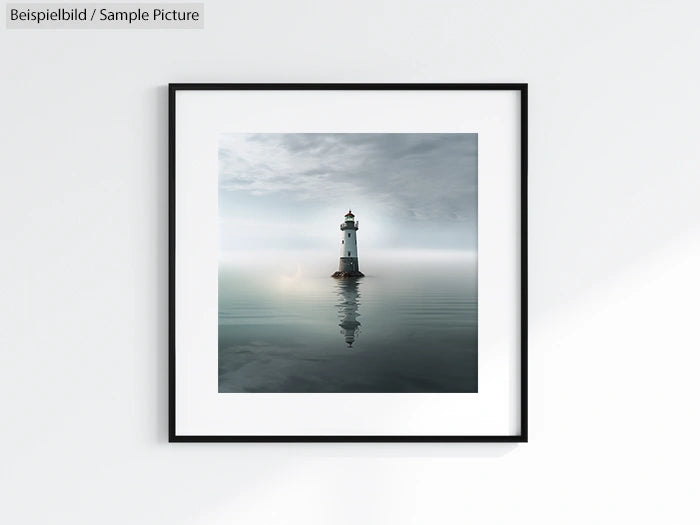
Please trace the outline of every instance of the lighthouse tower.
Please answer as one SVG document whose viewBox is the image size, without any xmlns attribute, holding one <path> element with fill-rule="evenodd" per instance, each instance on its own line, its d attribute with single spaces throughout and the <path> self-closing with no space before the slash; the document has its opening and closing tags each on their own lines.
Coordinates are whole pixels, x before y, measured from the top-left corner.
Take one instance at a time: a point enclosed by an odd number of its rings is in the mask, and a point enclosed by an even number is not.
<svg viewBox="0 0 700 525">
<path fill-rule="evenodd" d="M 359 222 L 355 222 L 355 217 L 350 209 L 345 216 L 345 221 L 339 226 L 342 233 L 339 267 L 338 271 L 333 274 L 332 277 L 344 278 L 353 277 L 363 277 L 364 275 L 359 270 L 356 233 L 359 228 Z"/>
</svg>

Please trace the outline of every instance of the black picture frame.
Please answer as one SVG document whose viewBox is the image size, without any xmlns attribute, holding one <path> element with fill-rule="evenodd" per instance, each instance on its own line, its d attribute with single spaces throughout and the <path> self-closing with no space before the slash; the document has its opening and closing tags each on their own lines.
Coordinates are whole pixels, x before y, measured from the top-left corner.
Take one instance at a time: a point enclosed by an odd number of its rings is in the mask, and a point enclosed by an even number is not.
<svg viewBox="0 0 700 525">
<path fill-rule="evenodd" d="M 528 224 L 528 83 L 429 83 L 421 84 L 393 83 L 370 84 L 366 83 L 204 83 L 170 83 L 169 88 L 169 144 L 168 148 L 169 164 L 169 266 L 168 273 L 169 307 L 168 320 L 169 362 L 168 400 L 169 406 L 169 442 L 406 442 L 464 442 L 515 443 L 528 441 Z M 176 249 L 176 93 L 187 90 L 206 90 L 210 91 L 233 90 L 431 90 L 516 91 L 520 96 L 520 249 L 520 433 L 513 435 L 466 435 L 462 436 L 420 435 L 370 435 L 366 436 L 350 435 L 265 435 L 226 436 L 222 435 L 181 435 L 176 433 L 176 370 L 175 305 L 176 283 L 175 279 Z"/>
</svg>

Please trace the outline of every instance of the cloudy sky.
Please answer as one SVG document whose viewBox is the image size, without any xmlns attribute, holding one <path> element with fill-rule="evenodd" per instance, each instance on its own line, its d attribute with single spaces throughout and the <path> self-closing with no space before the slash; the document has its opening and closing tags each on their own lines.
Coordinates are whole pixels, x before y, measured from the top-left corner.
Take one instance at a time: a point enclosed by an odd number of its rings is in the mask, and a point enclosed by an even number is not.
<svg viewBox="0 0 700 525">
<path fill-rule="evenodd" d="M 219 144 L 219 193 L 220 247 L 224 252 L 267 250 L 319 250 L 329 248 L 335 252 L 340 234 L 339 225 L 348 209 L 352 209 L 360 223 L 358 238 L 359 252 L 375 249 L 446 250 L 476 250 L 477 184 L 477 134 L 377 134 L 221 134 Z"/>
</svg>

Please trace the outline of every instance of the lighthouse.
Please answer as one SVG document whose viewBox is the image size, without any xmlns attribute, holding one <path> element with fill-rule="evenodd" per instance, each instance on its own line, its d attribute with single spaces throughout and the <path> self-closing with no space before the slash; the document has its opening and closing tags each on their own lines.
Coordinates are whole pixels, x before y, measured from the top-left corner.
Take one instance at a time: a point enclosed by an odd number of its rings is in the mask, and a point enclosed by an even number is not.
<svg viewBox="0 0 700 525">
<path fill-rule="evenodd" d="M 350 209 L 339 227 L 342 234 L 340 248 L 339 270 L 331 276 L 338 278 L 363 277 L 364 275 L 359 271 L 359 267 L 357 247 L 357 239 L 356 234 L 359 228 L 359 222 L 355 222 L 355 217 Z"/>
</svg>

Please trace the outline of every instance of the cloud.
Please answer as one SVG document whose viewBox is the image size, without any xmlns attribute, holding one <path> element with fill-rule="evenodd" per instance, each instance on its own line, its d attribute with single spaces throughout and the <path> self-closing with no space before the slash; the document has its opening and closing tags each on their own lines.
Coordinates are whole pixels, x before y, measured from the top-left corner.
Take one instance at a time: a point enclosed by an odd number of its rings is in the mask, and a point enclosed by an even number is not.
<svg viewBox="0 0 700 525">
<path fill-rule="evenodd" d="M 247 198 L 264 197 L 285 206 L 314 206 L 339 198 L 349 202 L 371 201 L 388 218 L 413 222 L 454 222 L 476 224 L 477 184 L 477 134 L 222 134 L 219 143 L 219 184 L 224 203 L 245 203 Z M 227 194 L 235 199 L 226 199 Z"/>
</svg>

